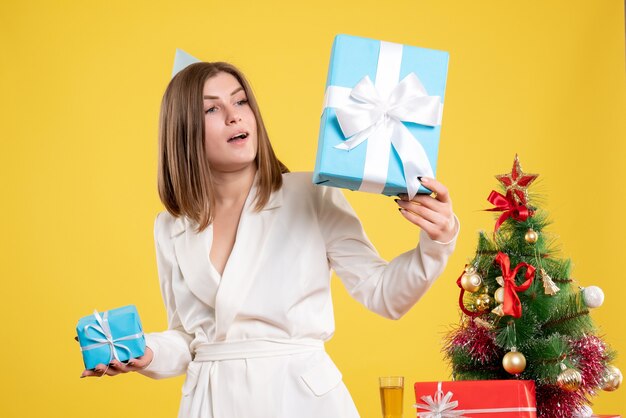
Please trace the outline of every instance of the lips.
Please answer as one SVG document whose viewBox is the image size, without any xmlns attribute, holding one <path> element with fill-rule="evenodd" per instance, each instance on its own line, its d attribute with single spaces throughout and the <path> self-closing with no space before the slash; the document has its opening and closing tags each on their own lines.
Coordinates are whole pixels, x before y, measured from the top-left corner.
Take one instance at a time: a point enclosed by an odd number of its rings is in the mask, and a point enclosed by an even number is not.
<svg viewBox="0 0 626 418">
<path fill-rule="evenodd" d="M 243 140 L 245 139 L 250 135 L 246 132 L 240 132 L 229 138 L 227 142 L 233 142 Z"/>
</svg>

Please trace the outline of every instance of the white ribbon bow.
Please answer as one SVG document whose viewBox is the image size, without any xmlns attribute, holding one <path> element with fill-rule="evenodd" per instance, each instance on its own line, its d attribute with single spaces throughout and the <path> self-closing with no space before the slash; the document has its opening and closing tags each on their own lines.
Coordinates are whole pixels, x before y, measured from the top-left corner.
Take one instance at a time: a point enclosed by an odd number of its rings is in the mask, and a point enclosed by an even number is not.
<svg viewBox="0 0 626 418">
<path fill-rule="evenodd" d="M 449 391 L 444 395 L 442 389 L 442 383 L 439 382 L 434 398 L 430 395 L 421 397 L 421 400 L 427 404 L 418 404 L 414 406 L 418 409 L 422 409 L 429 412 L 418 412 L 418 416 L 424 418 L 463 418 L 462 411 L 453 411 L 458 405 L 458 401 L 449 402 L 453 395 L 453 393 Z"/>
<path fill-rule="evenodd" d="M 429 96 L 418 78 L 414 73 L 410 73 L 400 82 L 393 89 L 385 101 L 369 77 L 365 76 L 350 92 L 350 97 L 357 101 L 335 109 L 340 126 L 345 136 L 351 138 L 336 146 L 336 148 L 348 150 L 357 146 L 370 136 L 377 126 L 384 124 L 393 124 L 406 128 L 401 122 L 410 122 L 430 126 L 436 126 L 439 120 L 440 102 L 440 96 Z M 409 133 L 411 139 L 415 143 L 415 138 Z M 395 143 L 392 136 L 392 143 Z"/>
<path fill-rule="evenodd" d="M 94 314 L 97 324 L 89 324 L 84 327 L 84 333 L 86 337 L 96 342 L 96 344 L 92 344 L 81 348 L 82 352 L 93 349 L 106 345 L 110 346 L 111 355 L 107 364 L 109 364 L 113 358 L 120 361 L 117 349 L 125 350 L 130 358 L 132 357 L 132 353 L 129 348 L 119 343 L 121 341 L 129 340 L 139 338 L 144 334 L 142 332 L 135 334 L 114 339 L 112 335 L 108 321 L 108 311 L 104 312 L 102 316 L 94 309 Z M 89 335 L 89 330 L 95 331 L 105 338 L 101 338 L 96 336 Z"/>
</svg>

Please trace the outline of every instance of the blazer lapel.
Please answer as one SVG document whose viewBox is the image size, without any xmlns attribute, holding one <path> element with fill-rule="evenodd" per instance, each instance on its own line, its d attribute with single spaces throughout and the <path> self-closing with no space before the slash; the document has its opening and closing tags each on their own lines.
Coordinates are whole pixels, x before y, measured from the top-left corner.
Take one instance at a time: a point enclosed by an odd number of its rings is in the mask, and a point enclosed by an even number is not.
<svg viewBox="0 0 626 418">
<path fill-rule="evenodd" d="M 226 340 L 228 330 L 240 309 L 254 281 L 259 275 L 259 271 L 266 247 L 265 243 L 272 227 L 273 223 L 277 221 L 276 211 L 282 204 L 282 188 L 273 193 L 265 207 L 258 213 L 254 208 L 256 193 L 256 186 L 252 187 L 244 207 L 238 228 L 235 244 L 225 267 L 217 292 L 215 304 L 216 320 L 216 341 Z"/>
<path fill-rule="evenodd" d="M 196 224 L 185 217 L 177 218 L 178 225 L 176 225 L 175 232 L 180 234 L 175 238 L 174 248 L 177 260 L 185 281 L 187 285 L 194 295 L 203 302 L 208 305 L 214 307 L 216 294 L 219 283 L 219 277 L 216 277 L 214 271 L 211 267 L 209 259 L 209 251 L 211 246 L 212 236 L 212 225 L 210 225 L 204 230 L 199 233 L 195 232 Z"/>
</svg>

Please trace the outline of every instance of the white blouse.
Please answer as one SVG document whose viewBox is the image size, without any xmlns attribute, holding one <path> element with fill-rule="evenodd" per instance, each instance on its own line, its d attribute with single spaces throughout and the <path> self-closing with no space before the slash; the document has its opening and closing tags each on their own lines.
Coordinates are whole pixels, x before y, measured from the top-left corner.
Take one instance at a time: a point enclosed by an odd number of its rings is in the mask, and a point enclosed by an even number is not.
<svg viewBox="0 0 626 418">
<path fill-rule="evenodd" d="M 358 417 L 358 413 L 336 367 L 322 346 L 334 334 L 334 319 L 330 288 L 331 269 L 335 271 L 351 295 L 369 309 L 385 317 L 398 319 L 413 306 L 442 272 L 455 245 L 456 237 L 446 243 L 431 240 L 422 230 L 419 245 L 388 263 L 380 257 L 366 236 L 359 220 L 339 189 L 313 185 L 310 173 L 289 173 L 283 175 L 283 187 L 272 195 L 262 211 L 254 211 L 256 186 L 252 187 L 241 216 L 234 246 L 222 276 L 212 267 L 209 256 L 213 235 L 212 225 L 197 234 L 195 230 L 196 224 L 185 217 L 175 218 L 166 212 L 159 213 L 155 223 L 155 238 L 160 285 L 168 316 L 168 331 L 146 334 L 147 345 L 154 351 L 153 362 L 140 373 L 156 379 L 188 373 L 184 384 L 179 417 L 191 418 Z"/>
</svg>

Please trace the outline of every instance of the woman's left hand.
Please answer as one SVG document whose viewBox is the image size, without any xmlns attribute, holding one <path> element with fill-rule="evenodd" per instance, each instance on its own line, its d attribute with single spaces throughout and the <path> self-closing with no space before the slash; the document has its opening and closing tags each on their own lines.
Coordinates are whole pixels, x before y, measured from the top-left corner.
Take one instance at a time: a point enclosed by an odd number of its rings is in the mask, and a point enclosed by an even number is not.
<svg viewBox="0 0 626 418">
<path fill-rule="evenodd" d="M 455 236 L 457 227 L 452 208 L 452 204 L 450 196 L 446 187 L 435 179 L 422 177 L 421 180 L 422 184 L 434 193 L 430 195 L 416 195 L 411 201 L 406 194 L 401 194 L 399 199 L 395 199 L 400 211 L 405 218 L 425 231 L 432 240 L 443 242 L 448 242 Z"/>
</svg>

